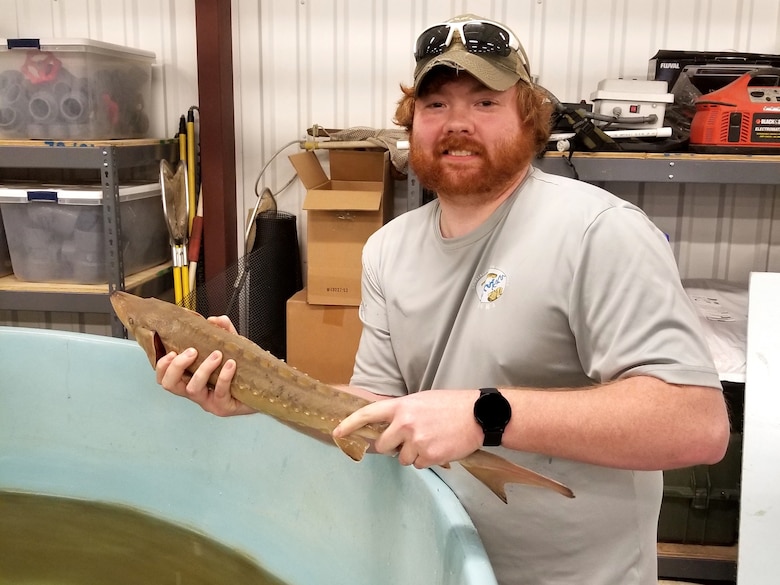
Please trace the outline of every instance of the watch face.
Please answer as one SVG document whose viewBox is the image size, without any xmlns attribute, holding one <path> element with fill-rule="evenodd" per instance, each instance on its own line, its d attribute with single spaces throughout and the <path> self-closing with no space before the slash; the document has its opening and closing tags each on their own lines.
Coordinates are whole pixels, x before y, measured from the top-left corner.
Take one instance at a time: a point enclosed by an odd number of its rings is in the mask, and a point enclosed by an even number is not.
<svg viewBox="0 0 780 585">
<path fill-rule="evenodd" d="M 475 416 L 484 429 L 497 430 L 503 430 L 509 421 L 511 416 L 511 409 L 509 404 L 505 397 L 496 392 L 482 395 L 477 401 L 475 405 Z"/>
</svg>

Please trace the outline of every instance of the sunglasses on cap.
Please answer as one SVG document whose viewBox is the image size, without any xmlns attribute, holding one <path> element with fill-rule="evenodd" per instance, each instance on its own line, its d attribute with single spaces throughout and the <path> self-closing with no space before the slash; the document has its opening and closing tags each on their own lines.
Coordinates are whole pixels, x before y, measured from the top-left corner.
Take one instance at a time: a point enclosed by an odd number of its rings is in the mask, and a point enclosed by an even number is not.
<svg viewBox="0 0 780 585">
<path fill-rule="evenodd" d="M 486 54 L 504 57 L 510 55 L 511 51 L 520 49 L 520 44 L 517 38 L 510 31 L 499 24 L 483 20 L 472 20 L 463 22 L 443 23 L 430 27 L 421 34 L 416 41 L 414 56 L 417 62 L 425 58 L 441 54 L 451 43 L 456 30 L 459 34 L 461 41 L 468 52 L 476 54 Z"/>
</svg>

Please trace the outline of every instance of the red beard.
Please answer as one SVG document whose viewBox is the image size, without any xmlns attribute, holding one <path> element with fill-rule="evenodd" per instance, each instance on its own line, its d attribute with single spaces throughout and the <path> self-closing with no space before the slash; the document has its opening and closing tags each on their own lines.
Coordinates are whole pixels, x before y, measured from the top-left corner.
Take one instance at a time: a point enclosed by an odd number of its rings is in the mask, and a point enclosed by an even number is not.
<svg viewBox="0 0 780 585">
<path fill-rule="evenodd" d="M 499 195 L 515 181 L 522 170 L 531 160 L 533 153 L 528 139 L 519 134 L 497 144 L 493 152 L 487 152 L 481 144 L 469 138 L 458 136 L 448 136 L 439 140 L 431 151 L 426 152 L 416 144 L 413 130 L 410 137 L 409 163 L 424 187 L 436 192 L 439 197 L 451 199 L 467 198 L 474 203 L 491 199 Z M 447 151 L 467 150 L 479 157 L 478 164 L 460 167 L 447 163 L 443 156 Z"/>
</svg>

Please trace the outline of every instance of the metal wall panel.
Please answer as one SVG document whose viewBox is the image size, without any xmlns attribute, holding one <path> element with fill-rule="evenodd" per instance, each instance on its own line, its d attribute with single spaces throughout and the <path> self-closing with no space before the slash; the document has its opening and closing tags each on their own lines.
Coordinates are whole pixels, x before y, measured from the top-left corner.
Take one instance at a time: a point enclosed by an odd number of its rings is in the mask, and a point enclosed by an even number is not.
<svg viewBox="0 0 780 585">
<path fill-rule="evenodd" d="M 726 280 L 747 285 L 751 271 L 780 272 L 780 187 L 773 185 L 753 185 L 733 184 L 717 185 L 695 184 L 641 184 L 607 183 L 602 186 L 641 207 L 663 232 L 667 234 L 683 278 L 708 278 Z M 780 182 L 780 167 L 777 176 Z"/>
</svg>

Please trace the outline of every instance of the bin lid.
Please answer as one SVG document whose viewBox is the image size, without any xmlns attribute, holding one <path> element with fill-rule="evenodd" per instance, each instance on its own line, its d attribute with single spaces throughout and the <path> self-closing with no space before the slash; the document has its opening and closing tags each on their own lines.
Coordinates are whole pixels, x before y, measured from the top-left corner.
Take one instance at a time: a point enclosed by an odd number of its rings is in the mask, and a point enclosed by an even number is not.
<svg viewBox="0 0 780 585">
<path fill-rule="evenodd" d="M 24 203 L 36 201 L 76 205 L 102 205 L 103 193 L 99 186 L 74 185 L 36 184 L 15 184 L 13 185 L 0 186 L 0 203 Z M 160 183 L 151 183 L 147 184 L 119 186 L 119 198 L 121 202 L 161 195 Z"/>
<path fill-rule="evenodd" d="M 13 39 L 0 39 L 0 53 L 15 50 L 26 50 L 35 49 L 47 52 L 77 52 L 106 55 L 124 58 L 139 58 L 153 61 L 157 55 L 152 51 L 144 50 L 92 39 L 79 38 L 67 39 L 25 38 L 15 38 Z"/>
</svg>

